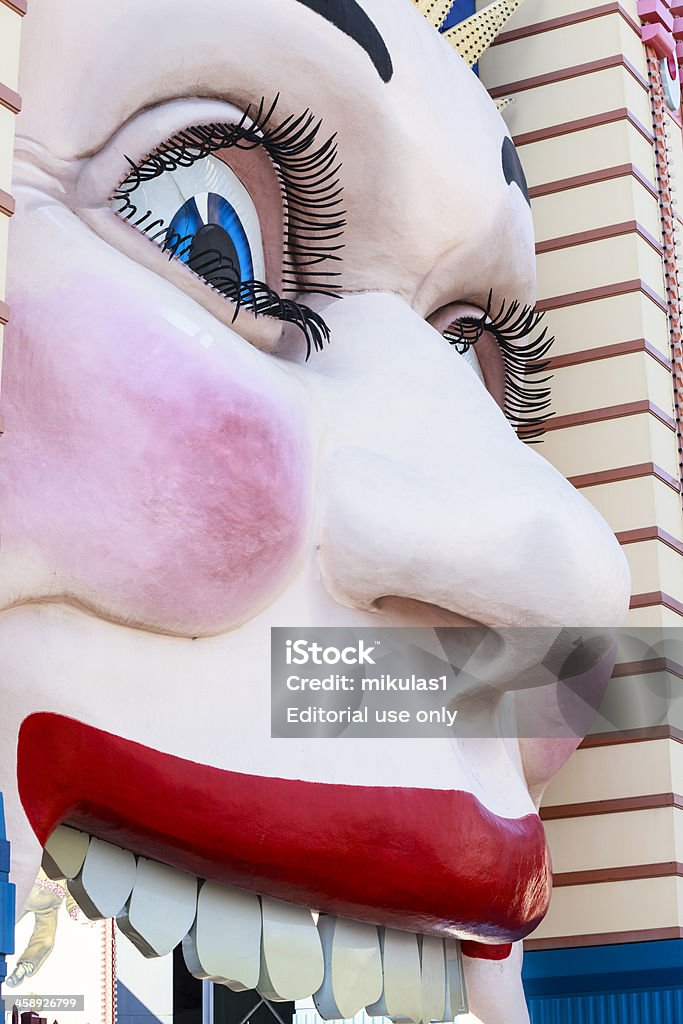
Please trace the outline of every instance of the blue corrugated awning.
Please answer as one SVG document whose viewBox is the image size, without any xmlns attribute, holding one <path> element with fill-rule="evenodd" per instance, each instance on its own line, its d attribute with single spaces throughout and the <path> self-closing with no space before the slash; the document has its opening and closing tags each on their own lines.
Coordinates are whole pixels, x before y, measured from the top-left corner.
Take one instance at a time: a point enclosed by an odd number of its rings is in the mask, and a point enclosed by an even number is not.
<svg viewBox="0 0 683 1024">
<path fill-rule="evenodd" d="M 523 978 L 532 1024 L 683 1024 L 683 939 L 529 952 L 524 957 Z"/>
</svg>

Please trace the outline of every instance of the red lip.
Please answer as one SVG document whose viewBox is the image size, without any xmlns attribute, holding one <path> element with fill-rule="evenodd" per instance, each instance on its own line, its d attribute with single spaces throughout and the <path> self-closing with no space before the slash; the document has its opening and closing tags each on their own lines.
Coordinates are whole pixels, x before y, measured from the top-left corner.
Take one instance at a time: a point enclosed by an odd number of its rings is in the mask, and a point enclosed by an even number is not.
<svg viewBox="0 0 683 1024">
<path fill-rule="evenodd" d="M 169 755 L 58 715 L 41 713 L 28 717 L 21 726 L 18 745 L 18 789 L 30 823 L 42 845 L 55 827 L 63 822 L 203 878 L 210 878 L 328 912 L 414 931 L 442 934 L 451 930 L 491 943 L 508 943 L 524 937 L 536 927 L 547 909 L 551 885 L 551 869 L 542 825 L 535 814 L 511 820 L 493 814 L 468 792 L 326 784 L 248 775 L 209 767 Z"/>
</svg>

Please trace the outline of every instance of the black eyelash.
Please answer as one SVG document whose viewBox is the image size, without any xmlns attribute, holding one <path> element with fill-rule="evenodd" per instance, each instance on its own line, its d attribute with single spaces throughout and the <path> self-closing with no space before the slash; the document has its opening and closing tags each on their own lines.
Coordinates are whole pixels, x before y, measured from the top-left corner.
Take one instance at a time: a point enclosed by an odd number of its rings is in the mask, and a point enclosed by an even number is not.
<svg viewBox="0 0 683 1024">
<path fill-rule="evenodd" d="M 262 146 L 270 156 L 279 179 L 285 213 L 285 249 L 283 257 L 283 281 L 285 293 L 307 292 L 336 297 L 341 287 L 339 270 L 326 269 L 332 264 L 340 264 L 345 212 L 342 208 L 343 189 L 339 181 L 336 135 L 317 145 L 322 123 L 308 110 L 298 117 L 289 116 L 278 126 L 272 125 L 280 96 L 267 108 L 263 98 L 250 123 L 250 106 L 237 124 L 212 124 L 187 128 L 157 148 L 139 165 L 127 157 L 132 170 L 112 195 L 112 200 L 122 202 L 116 214 L 140 228 L 153 214 L 149 209 L 138 217 L 139 207 L 130 199 L 140 185 L 178 167 L 187 167 L 223 148 L 251 149 Z M 300 326 L 306 337 L 309 357 L 312 347 L 320 351 L 331 335 L 322 318 L 311 309 L 291 299 L 282 298 L 263 282 L 231 282 L 221 272 L 229 268 L 218 261 L 211 271 L 214 281 L 207 282 L 239 306 L 246 305 L 256 314 L 273 316 Z M 162 249 L 172 257 L 178 255 L 181 245 L 190 246 L 192 239 L 174 237 L 170 240 L 164 220 L 156 219 L 140 230 L 156 243 L 163 237 Z"/>
<path fill-rule="evenodd" d="M 544 321 L 544 313 L 515 301 L 511 303 L 503 302 L 496 314 L 492 315 L 492 294 L 490 292 L 486 310 L 481 317 L 464 317 L 444 332 L 444 337 L 462 354 L 475 345 L 486 331 L 494 336 L 501 350 L 506 372 L 504 412 L 523 441 L 537 444 L 543 436 L 545 424 L 555 413 L 549 412 L 551 389 L 547 386 L 553 375 L 541 376 L 550 365 L 546 357 L 555 340 L 545 326 L 538 336 L 532 337 Z"/>
<path fill-rule="evenodd" d="M 233 324 L 242 306 L 247 306 L 256 316 L 267 315 L 295 325 L 303 332 L 307 347 L 306 359 L 310 358 L 312 350 L 321 351 L 330 338 L 330 331 L 322 317 L 310 308 L 293 300 L 280 297 L 277 292 L 262 282 L 252 281 L 236 281 L 233 262 L 217 250 L 206 250 L 202 255 L 202 261 L 196 261 L 191 268 L 205 283 L 231 301 L 235 306 Z"/>
</svg>

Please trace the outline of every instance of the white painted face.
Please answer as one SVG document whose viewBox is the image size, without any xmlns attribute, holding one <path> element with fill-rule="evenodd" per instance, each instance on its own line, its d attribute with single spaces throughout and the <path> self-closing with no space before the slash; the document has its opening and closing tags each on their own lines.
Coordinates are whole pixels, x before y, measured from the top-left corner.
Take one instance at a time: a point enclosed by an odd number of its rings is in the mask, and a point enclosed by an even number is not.
<svg viewBox="0 0 683 1024">
<path fill-rule="evenodd" d="M 344 2 L 343 32 L 306 0 L 152 0 L 94 4 L 88 0 L 36 0 L 25 18 L 8 292 L 12 313 L 4 358 L 0 495 L 0 631 L 3 697 L 1 777 L 20 903 L 39 869 L 42 842 L 61 821 L 176 869 L 349 918 L 500 944 L 521 939 L 544 911 L 548 863 L 519 750 L 501 741 L 286 741 L 269 739 L 269 627 L 372 624 L 617 625 L 628 607 L 628 573 L 614 536 L 589 505 L 538 453 L 520 441 L 502 411 L 503 361 L 491 332 L 481 341 L 481 373 L 442 336 L 453 320 L 507 303 L 534 304 L 533 224 L 522 187 L 504 173 L 505 126 L 478 80 L 406 0 Z M 515 955 L 505 962 L 468 961 L 472 1007 L 487 1024 L 524 1020 Z M 235 318 L 235 287 L 253 277 L 308 309 L 273 303 L 268 311 L 306 319 L 323 345 L 307 362 L 304 333 L 273 315 L 254 317 L 247 296 Z M 178 134 L 210 124 L 226 144 L 199 158 L 179 152 L 151 174 L 148 157 Z M 158 919 L 170 920 L 164 891 L 194 914 L 195 887 L 156 865 L 137 871 L 155 897 Z M 537 793 L 568 751 L 541 742 L 524 750 L 524 765 Z M 229 127 L 280 97 L 252 148 L 236 146 Z M 150 238 L 172 224 L 176 236 L 210 239 L 171 258 Z M 153 937 L 133 904 L 124 925 L 149 952 L 164 944 Z M 296 120 L 309 110 L 320 129 L 297 149 Z M 464 828 L 481 839 L 473 868 L 457 841 Z M 121 854 L 110 884 L 126 887 L 132 859 Z M 278 904 L 266 901 L 267 941 L 276 944 Z M 309 295 L 312 272 L 325 283 L 336 285 L 332 298 Z M 222 282 L 201 262 L 219 246 Z M 318 954 L 308 949 L 305 987 L 315 983 Z M 278 991 L 279 953 L 274 953 L 268 989 Z M 535 866 L 520 882 L 517 857 Z M 246 906 L 244 944 L 255 927 Z M 132 191 L 131 166 L 146 180 Z M 80 879 L 81 900 L 97 902 Z"/>
</svg>

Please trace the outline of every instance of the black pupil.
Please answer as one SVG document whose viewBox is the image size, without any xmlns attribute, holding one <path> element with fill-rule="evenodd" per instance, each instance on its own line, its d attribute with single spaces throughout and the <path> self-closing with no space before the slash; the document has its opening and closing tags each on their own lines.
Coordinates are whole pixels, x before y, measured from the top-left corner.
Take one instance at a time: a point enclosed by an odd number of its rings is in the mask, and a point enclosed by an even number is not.
<svg viewBox="0 0 683 1024">
<path fill-rule="evenodd" d="M 218 224 L 208 224 L 202 226 L 195 234 L 189 253 L 188 264 L 191 269 L 219 290 L 241 282 L 241 270 L 239 258 L 234 244 L 228 232 Z"/>
</svg>

